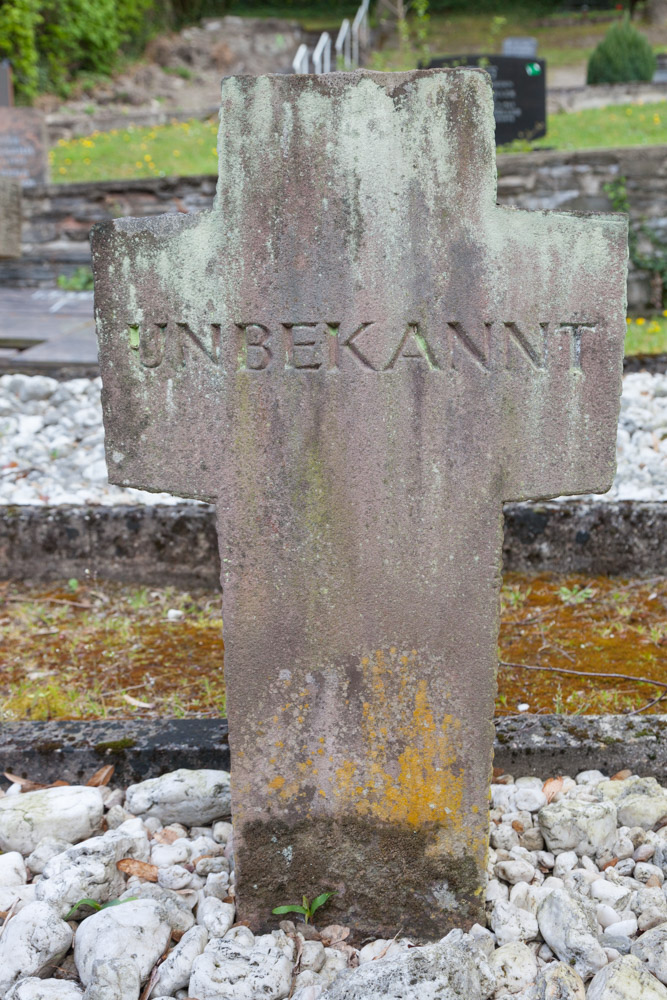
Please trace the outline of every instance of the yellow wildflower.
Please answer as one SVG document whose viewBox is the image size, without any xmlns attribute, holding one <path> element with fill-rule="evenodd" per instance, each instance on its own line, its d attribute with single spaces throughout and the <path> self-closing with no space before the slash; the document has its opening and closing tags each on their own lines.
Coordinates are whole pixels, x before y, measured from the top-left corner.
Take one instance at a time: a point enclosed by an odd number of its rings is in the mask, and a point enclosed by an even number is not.
<svg viewBox="0 0 667 1000">
<path fill-rule="evenodd" d="M 636 322 L 636 325 L 641 326 L 645 324 L 645 318 L 641 317 L 638 317 L 635 322 Z"/>
<path fill-rule="evenodd" d="M 59 173 L 62 174 L 66 174 L 67 171 L 66 168 L 61 166 L 59 169 Z"/>
</svg>

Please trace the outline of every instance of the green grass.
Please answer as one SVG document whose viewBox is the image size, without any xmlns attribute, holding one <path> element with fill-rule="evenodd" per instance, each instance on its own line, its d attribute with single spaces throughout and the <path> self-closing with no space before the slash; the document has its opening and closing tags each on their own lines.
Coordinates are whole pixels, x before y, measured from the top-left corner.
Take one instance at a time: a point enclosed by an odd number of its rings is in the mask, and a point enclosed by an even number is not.
<svg viewBox="0 0 667 1000">
<path fill-rule="evenodd" d="M 632 105 L 613 105 L 599 109 L 589 109 L 567 113 L 562 112 L 548 117 L 547 135 L 543 138 L 529 143 L 519 141 L 500 148 L 499 152 L 521 152 L 533 148 L 553 148 L 561 150 L 592 148 L 625 147 L 641 145 L 659 145 L 667 143 L 667 101 Z"/>
<path fill-rule="evenodd" d="M 628 318 L 625 346 L 625 355 L 642 354 L 651 354 L 667 352 L 667 309 L 661 316 Z"/>
<path fill-rule="evenodd" d="M 216 136 L 217 121 L 192 121 L 150 128 L 132 128 L 104 133 L 94 133 L 89 137 L 60 142 L 49 152 L 53 181 L 64 183 L 179 175 L 211 174 L 217 172 Z M 667 100 L 655 104 L 615 106 L 549 116 L 547 137 L 533 143 L 519 142 L 500 150 L 507 152 L 521 152 L 533 148 L 573 149 L 667 143 Z"/>
<path fill-rule="evenodd" d="M 126 130 L 113 130 L 106 133 L 96 132 L 87 137 L 73 140 L 61 140 L 49 153 L 53 181 L 68 183 L 118 179 L 130 179 L 154 176 L 189 175 L 217 173 L 217 153 L 216 148 L 217 120 L 205 121 L 192 120 L 149 128 L 130 128 Z"/>
</svg>

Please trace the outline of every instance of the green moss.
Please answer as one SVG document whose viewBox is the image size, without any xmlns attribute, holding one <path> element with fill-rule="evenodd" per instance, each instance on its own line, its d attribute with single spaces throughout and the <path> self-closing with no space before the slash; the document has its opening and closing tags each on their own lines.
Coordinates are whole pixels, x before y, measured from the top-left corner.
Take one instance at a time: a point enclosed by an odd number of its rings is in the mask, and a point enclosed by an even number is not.
<svg viewBox="0 0 667 1000">
<path fill-rule="evenodd" d="M 95 753 L 102 755 L 108 752 L 113 753 L 120 753 L 137 745 L 135 740 L 129 737 L 125 737 L 115 740 L 105 741 L 97 744 L 94 748 Z"/>
</svg>

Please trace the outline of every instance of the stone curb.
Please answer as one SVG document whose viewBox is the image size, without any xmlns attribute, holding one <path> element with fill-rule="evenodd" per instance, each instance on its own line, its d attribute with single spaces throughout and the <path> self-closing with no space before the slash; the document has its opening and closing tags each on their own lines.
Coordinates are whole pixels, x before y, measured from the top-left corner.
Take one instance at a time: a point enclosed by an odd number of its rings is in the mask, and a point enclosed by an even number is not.
<svg viewBox="0 0 667 1000">
<path fill-rule="evenodd" d="M 213 506 L 181 504 L 170 506 L 123 506 L 0 507 L 0 579 L 46 581 L 50 580 L 99 578 L 143 584 L 217 589 L 219 585 L 219 559 Z M 508 571 L 628 575 L 663 575 L 667 561 L 667 503 L 576 501 L 505 505 L 504 569 Z"/>
<path fill-rule="evenodd" d="M 46 783 L 60 779 L 85 783 L 104 763 L 116 766 L 112 785 L 125 785 L 180 768 L 230 769 L 227 719 L 198 718 L 178 720 L 127 720 L 20 722 L 4 723 L 0 734 L 0 770 Z M 494 765 L 513 775 L 553 776 L 559 774 L 575 775 L 584 769 L 597 768 L 610 775 L 626 767 L 639 774 L 655 776 L 661 784 L 667 783 L 667 716 L 617 716 L 527 715 L 497 718 Z"/>
</svg>

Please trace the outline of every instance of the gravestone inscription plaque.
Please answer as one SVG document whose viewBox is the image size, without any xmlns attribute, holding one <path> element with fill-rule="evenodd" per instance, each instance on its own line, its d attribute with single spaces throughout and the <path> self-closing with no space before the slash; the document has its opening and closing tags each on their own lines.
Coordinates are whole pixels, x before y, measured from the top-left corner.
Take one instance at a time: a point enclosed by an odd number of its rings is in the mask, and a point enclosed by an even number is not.
<svg viewBox="0 0 667 1000">
<path fill-rule="evenodd" d="M 239 915 L 256 929 L 266 926 L 276 905 L 334 889 L 326 919 L 352 924 L 358 936 L 403 933 L 420 939 L 440 937 L 453 924 L 468 926 L 483 917 L 496 668 L 503 501 L 607 490 L 613 478 L 625 323 L 626 220 L 621 216 L 526 212 L 496 207 L 492 95 L 488 75 L 478 70 L 230 78 L 223 83 L 219 143 L 220 179 L 214 209 L 201 215 L 117 220 L 95 228 L 92 240 L 108 466 L 112 482 L 216 501 L 221 558 Z"/>
<path fill-rule="evenodd" d="M 40 183 L 46 183 L 48 175 L 45 126 L 43 115 L 34 108 L 0 107 L 0 176 L 10 177 L 21 182 L 25 187 Z"/>
<path fill-rule="evenodd" d="M 496 126 L 496 144 L 500 145 L 519 139 L 533 140 L 545 136 L 547 123 L 546 106 L 546 62 L 535 58 L 528 59 L 502 55 L 443 56 L 429 62 L 429 67 L 478 66 L 486 70 L 491 77 L 494 102 L 494 115 Z"/>
</svg>

